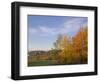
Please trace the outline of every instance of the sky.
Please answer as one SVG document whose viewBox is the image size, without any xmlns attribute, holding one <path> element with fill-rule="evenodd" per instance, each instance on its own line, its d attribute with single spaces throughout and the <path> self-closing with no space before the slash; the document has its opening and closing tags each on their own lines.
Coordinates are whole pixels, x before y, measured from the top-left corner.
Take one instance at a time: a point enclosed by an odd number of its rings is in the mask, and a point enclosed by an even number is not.
<svg viewBox="0 0 100 82">
<path fill-rule="evenodd" d="M 47 16 L 43 15 L 45 16 L 41 15 L 28 15 L 28 48 L 29 52 L 31 50 L 51 50 L 49 49 L 53 48 L 53 44 L 56 40 L 59 34 L 65 34 L 69 36 L 69 37 L 73 37 L 77 32 L 80 28 L 80 27 L 84 27 L 88 25 L 88 18 L 86 17 L 82 17 L 66 16 Z"/>
</svg>

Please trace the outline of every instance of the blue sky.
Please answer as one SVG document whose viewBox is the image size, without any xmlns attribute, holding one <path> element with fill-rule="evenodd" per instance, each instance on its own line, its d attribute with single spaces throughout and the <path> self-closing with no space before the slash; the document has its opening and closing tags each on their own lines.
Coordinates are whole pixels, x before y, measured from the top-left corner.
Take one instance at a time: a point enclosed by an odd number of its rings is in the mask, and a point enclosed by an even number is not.
<svg viewBox="0 0 100 82">
<path fill-rule="evenodd" d="M 77 32 L 80 28 L 80 27 L 84 27 L 88 25 L 88 18 L 86 17 L 80 17 L 64 16 L 45 16 L 41 15 L 43 16 L 39 15 L 28 15 L 28 50 L 48 50 L 52 48 L 53 46 L 53 44 L 56 40 L 58 35 L 61 34 L 65 34 L 69 36 L 69 37 L 73 37 Z"/>
</svg>

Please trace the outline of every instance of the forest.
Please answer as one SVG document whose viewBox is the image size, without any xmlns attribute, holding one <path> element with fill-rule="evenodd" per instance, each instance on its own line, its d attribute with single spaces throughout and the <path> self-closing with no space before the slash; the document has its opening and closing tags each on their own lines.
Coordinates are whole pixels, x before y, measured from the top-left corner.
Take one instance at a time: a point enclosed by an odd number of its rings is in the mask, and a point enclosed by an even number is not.
<svg viewBox="0 0 100 82">
<path fill-rule="evenodd" d="M 81 27 L 77 33 L 72 37 L 70 37 L 66 34 L 59 34 L 57 38 L 56 37 L 56 41 L 53 44 L 54 47 L 50 49 L 52 50 L 46 51 L 32 51 L 28 52 L 28 66 L 40 66 L 55 65 L 67 65 L 82 64 L 87 64 L 88 62 L 88 31 L 87 27 Z"/>
</svg>

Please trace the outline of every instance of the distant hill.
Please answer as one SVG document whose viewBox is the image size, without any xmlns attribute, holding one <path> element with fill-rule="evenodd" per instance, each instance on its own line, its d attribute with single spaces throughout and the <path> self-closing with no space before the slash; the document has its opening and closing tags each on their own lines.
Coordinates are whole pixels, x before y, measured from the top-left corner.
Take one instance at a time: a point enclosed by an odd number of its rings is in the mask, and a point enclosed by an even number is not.
<svg viewBox="0 0 100 82">
<path fill-rule="evenodd" d="M 54 52 L 59 52 L 61 50 L 51 50 L 47 51 L 39 50 L 40 51 L 36 50 L 38 51 L 30 51 L 29 50 L 28 55 L 31 56 L 35 55 L 33 56 L 38 55 L 49 55 Z"/>
<path fill-rule="evenodd" d="M 47 51 L 32 51 L 28 52 L 28 54 L 29 56 L 34 55 L 38 55 L 47 54 L 49 52 Z"/>
</svg>

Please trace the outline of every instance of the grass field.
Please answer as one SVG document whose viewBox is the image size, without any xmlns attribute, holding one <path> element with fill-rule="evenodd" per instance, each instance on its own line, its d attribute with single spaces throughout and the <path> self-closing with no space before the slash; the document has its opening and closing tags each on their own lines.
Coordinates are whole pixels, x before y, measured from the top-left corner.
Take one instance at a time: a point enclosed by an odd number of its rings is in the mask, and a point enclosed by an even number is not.
<svg viewBox="0 0 100 82">
<path fill-rule="evenodd" d="M 56 60 L 37 60 L 39 61 L 29 62 L 28 61 L 28 66 L 42 66 L 53 65 L 57 65 L 59 63 L 56 63 Z"/>
</svg>

